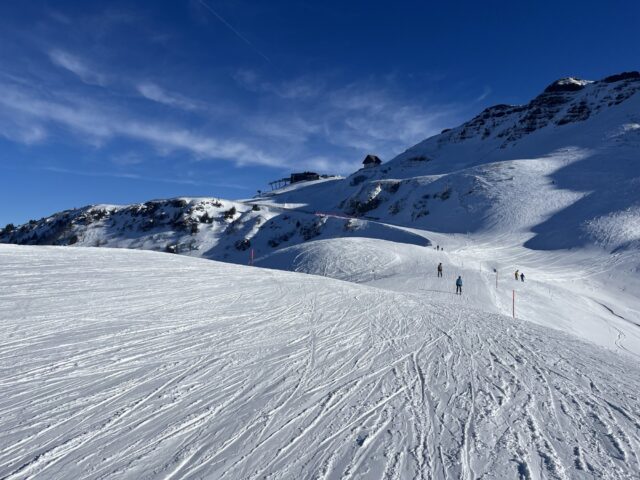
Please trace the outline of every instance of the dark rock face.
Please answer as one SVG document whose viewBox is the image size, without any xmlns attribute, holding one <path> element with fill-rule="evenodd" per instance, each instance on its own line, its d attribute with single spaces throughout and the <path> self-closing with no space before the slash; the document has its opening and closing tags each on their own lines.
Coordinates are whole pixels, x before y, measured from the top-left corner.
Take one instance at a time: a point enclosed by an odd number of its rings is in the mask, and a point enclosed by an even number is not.
<svg viewBox="0 0 640 480">
<path fill-rule="evenodd" d="M 571 106 L 567 111 L 564 117 L 563 117 L 555 123 L 558 125 L 563 125 L 574 122 L 583 121 L 589 118 L 591 111 L 586 101 L 584 99 L 578 103 Z"/>
<path fill-rule="evenodd" d="M 528 134 L 545 127 L 551 123 L 555 117 L 573 98 L 573 94 L 585 87 L 581 86 L 577 91 L 572 86 L 565 90 L 566 85 L 575 85 L 573 84 L 568 84 L 549 90 L 549 87 L 540 95 L 530 102 L 524 112 L 524 114 L 514 126 L 502 132 L 498 136 L 506 138 L 506 142 L 512 142 L 517 140 Z"/>
<path fill-rule="evenodd" d="M 525 107 L 500 104 L 490 107 L 485 110 L 464 125 L 462 130 L 456 135 L 456 140 L 464 140 L 481 134 L 483 138 L 487 138 L 493 132 L 500 128 L 504 120 L 511 115 L 516 114 L 524 110 Z"/>
<path fill-rule="evenodd" d="M 470 121 L 440 137 L 437 142 L 442 145 L 451 142 L 459 142 L 474 138 L 482 140 L 493 138 L 504 139 L 499 148 L 505 148 L 528 134 L 551 125 L 561 126 L 584 121 L 604 108 L 618 105 L 630 98 L 640 90 L 640 72 L 632 71 L 610 76 L 602 80 L 593 82 L 572 78 L 566 78 L 555 81 L 540 94 L 527 104 L 518 106 L 501 104 L 487 108 Z"/>
<path fill-rule="evenodd" d="M 245 251 L 251 247 L 251 243 L 250 240 L 245 238 L 240 240 L 236 241 L 234 245 L 237 250 L 241 251 Z"/>
<path fill-rule="evenodd" d="M 351 200 L 345 212 L 350 215 L 359 216 L 363 215 L 372 210 L 374 210 L 380 206 L 381 202 L 380 197 L 375 197 L 366 201 L 356 200 Z"/>
<path fill-rule="evenodd" d="M 561 79 L 554 82 L 552 84 L 545 88 L 544 93 L 572 92 L 579 91 L 585 88 L 585 84 L 579 81 L 575 81 L 571 77 L 566 79 Z"/>
<path fill-rule="evenodd" d="M 629 72 L 623 72 L 619 74 L 612 75 L 605 78 L 602 81 L 606 83 L 612 83 L 624 80 L 640 80 L 640 71 L 631 71 Z"/>
</svg>

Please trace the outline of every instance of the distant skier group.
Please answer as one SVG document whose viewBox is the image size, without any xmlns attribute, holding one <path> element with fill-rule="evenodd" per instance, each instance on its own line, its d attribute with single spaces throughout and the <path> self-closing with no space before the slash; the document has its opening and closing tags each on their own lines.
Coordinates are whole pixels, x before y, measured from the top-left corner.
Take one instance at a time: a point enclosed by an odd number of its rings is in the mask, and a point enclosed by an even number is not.
<svg viewBox="0 0 640 480">
<path fill-rule="evenodd" d="M 460 274 L 455 281 L 456 291 L 456 295 L 462 295 L 462 291 L 463 281 Z M 517 268 L 514 274 L 515 280 L 523 282 L 525 281 L 525 277 L 524 273 L 519 271 Z M 437 266 L 437 277 L 442 279 L 443 275 L 443 265 L 441 261 Z M 435 249 L 439 251 L 443 250 L 438 244 Z M 497 271 L 494 267 L 494 271 L 497 275 Z M 497 276 L 496 277 L 496 288 L 497 286 Z"/>
<path fill-rule="evenodd" d="M 462 288 L 463 282 L 461 277 L 460 274 L 457 278 L 455 283 L 456 287 L 456 294 L 462 295 Z M 440 262 L 437 267 L 437 277 L 439 278 L 443 277 L 443 266 L 441 262 Z"/>
</svg>

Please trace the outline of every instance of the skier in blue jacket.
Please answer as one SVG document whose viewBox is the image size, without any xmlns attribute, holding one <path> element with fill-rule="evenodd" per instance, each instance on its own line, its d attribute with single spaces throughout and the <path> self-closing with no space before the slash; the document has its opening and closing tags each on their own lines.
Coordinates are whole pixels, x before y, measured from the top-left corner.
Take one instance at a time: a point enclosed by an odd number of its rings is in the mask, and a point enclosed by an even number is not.
<svg viewBox="0 0 640 480">
<path fill-rule="evenodd" d="M 456 294 L 462 294 L 462 279 L 459 275 L 456 281 Z"/>
</svg>

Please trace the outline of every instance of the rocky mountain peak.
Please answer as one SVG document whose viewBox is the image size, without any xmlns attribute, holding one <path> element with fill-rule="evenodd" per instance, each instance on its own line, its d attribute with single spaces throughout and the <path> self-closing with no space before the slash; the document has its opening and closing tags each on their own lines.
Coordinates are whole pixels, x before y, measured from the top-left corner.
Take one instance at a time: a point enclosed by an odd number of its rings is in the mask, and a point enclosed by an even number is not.
<svg viewBox="0 0 640 480">
<path fill-rule="evenodd" d="M 499 148 L 505 148 L 527 135 L 548 126 L 561 126 L 586 120 L 606 108 L 621 104 L 640 90 L 640 72 L 632 71 L 613 75 L 598 81 L 585 80 L 574 77 L 568 77 L 557 80 L 545 88 L 543 92 L 525 105 L 497 105 L 487 108 L 471 120 L 457 128 L 449 131 L 438 142 L 459 142 L 474 138 L 484 140 L 492 138 L 501 141 Z"/>
<path fill-rule="evenodd" d="M 581 90 L 586 86 L 594 81 L 580 79 L 572 77 L 568 77 L 557 80 L 544 89 L 544 93 L 567 92 L 572 92 Z"/>
</svg>

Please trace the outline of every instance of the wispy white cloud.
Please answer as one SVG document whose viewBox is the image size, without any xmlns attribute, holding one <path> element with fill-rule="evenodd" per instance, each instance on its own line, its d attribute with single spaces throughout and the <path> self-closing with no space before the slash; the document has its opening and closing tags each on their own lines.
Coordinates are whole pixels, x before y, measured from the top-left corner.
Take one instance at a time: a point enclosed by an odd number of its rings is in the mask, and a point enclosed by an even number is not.
<svg viewBox="0 0 640 480">
<path fill-rule="evenodd" d="M 18 119 L 14 117 L 10 122 L 5 119 L 0 119 L 0 136 L 1 136 L 9 140 L 27 145 L 32 145 L 42 143 L 48 136 L 46 129 L 37 123 L 30 122 L 28 119 Z"/>
<path fill-rule="evenodd" d="M 351 160 L 340 160 L 330 156 L 318 155 L 314 155 L 307 157 L 303 157 L 299 159 L 296 165 L 299 169 L 321 172 L 329 172 L 341 174 L 351 173 L 361 167 L 361 158 L 355 158 Z"/>
<path fill-rule="evenodd" d="M 86 171 L 63 168 L 52 166 L 40 167 L 40 170 L 56 173 L 68 174 L 89 177 L 101 177 L 118 178 L 143 181 L 198 186 L 221 187 L 230 188 L 240 190 L 252 190 L 249 187 L 242 185 L 214 183 L 197 180 L 174 178 L 156 177 L 134 173 L 122 172 L 90 171 Z"/>
<path fill-rule="evenodd" d="M 297 161 L 301 164 L 305 162 L 304 158 L 325 158 L 322 162 L 315 161 L 325 171 L 336 171 L 344 173 L 360 159 L 359 154 L 374 153 L 388 159 L 412 145 L 458 122 L 465 108 L 461 105 L 449 104 L 427 104 L 421 99 L 407 98 L 400 94 L 385 80 L 376 82 L 369 79 L 329 89 L 329 82 L 321 76 L 311 81 L 305 77 L 277 83 L 262 80 L 257 72 L 250 70 L 240 70 L 233 76 L 241 87 L 274 100 L 262 111 L 254 112 L 244 120 L 250 131 L 272 140 L 284 140 L 297 147 L 295 151 L 300 152 Z M 308 93 L 304 95 L 282 95 L 288 85 L 309 85 L 299 90 Z M 328 149 L 337 153 L 331 162 L 327 161 Z"/>
<path fill-rule="evenodd" d="M 317 97 L 326 90 L 326 84 L 320 75 L 312 76 L 304 76 L 280 82 L 273 82 L 262 79 L 255 71 L 247 69 L 240 69 L 233 73 L 233 78 L 239 85 L 247 90 L 257 93 L 266 93 L 275 95 L 283 99 L 292 100 L 300 100 L 309 99 Z"/>
<path fill-rule="evenodd" d="M 321 135 L 323 130 L 321 125 L 317 123 L 317 119 L 308 116 L 307 118 L 298 112 L 294 111 L 288 112 L 273 112 L 268 110 L 263 112 L 255 112 L 250 115 L 243 116 L 243 124 L 252 135 L 256 134 L 267 140 L 286 142 L 291 145 L 302 144 L 306 142 L 314 135 Z"/>
<path fill-rule="evenodd" d="M 194 131 L 188 128 L 174 125 L 157 123 L 125 113 L 114 113 L 103 106 L 88 102 L 80 97 L 71 102 L 63 103 L 40 98 L 30 92 L 3 85 L 3 94 L 0 98 L 0 105 L 20 114 L 23 118 L 28 117 L 36 124 L 47 122 L 66 127 L 74 133 L 88 135 L 92 138 L 84 140 L 107 139 L 115 137 L 122 137 L 148 143 L 158 148 L 169 151 L 178 150 L 189 152 L 199 159 L 226 160 L 241 165 L 257 164 L 276 167 L 284 166 L 282 159 L 245 142 L 226 138 L 218 138 L 213 135 Z M 9 118 L 10 114 L 2 117 Z"/>
<path fill-rule="evenodd" d="M 136 152 L 130 151 L 131 152 L 122 153 L 115 155 L 111 156 L 111 162 L 116 165 L 121 166 L 129 166 L 142 164 L 145 160 L 143 156 Z"/>
<path fill-rule="evenodd" d="M 168 89 L 151 80 L 130 80 L 135 76 L 125 72 L 107 76 L 81 56 L 59 48 L 48 51 L 52 63 L 78 76 L 84 83 L 109 87 L 99 92 L 77 86 L 30 83 L 6 77 L 0 98 L 0 125 L 8 124 L 1 134 L 26 145 L 41 142 L 65 129 L 79 141 L 97 148 L 106 147 L 109 142 L 121 139 L 137 141 L 140 147 L 151 147 L 162 156 L 184 151 L 187 160 L 232 162 L 239 166 L 259 165 L 277 168 L 312 169 L 327 173 L 350 173 L 367 153 L 375 153 L 387 160 L 413 144 L 456 123 L 464 109 L 459 105 L 430 104 L 423 98 L 408 97 L 396 86 L 396 76 L 363 79 L 346 84 L 337 79 L 335 73 L 308 75 L 276 80 L 249 69 L 235 71 L 233 79 L 245 92 L 235 103 L 233 95 L 216 101 L 206 95 L 199 101 L 184 93 Z M 142 98 L 183 112 L 178 116 L 169 110 L 160 113 L 141 102 L 124 102 L 131 94 L 131 87 Z M 111 153 L 108 157 L 113 166 L 139 165 L 148 155 L 115 156 Z M 257 101 L 251 104 L 244 102 L 246 91 L 254 92 Z"/>
<path fill-rule="evenodd" d="M 48 12 L 48 16 L 53 20 L 62 24 L 66 26 L 71 24 L 72 22 L 69 16 L 66 15 L 59 11 L 55 10 L 49 10 Z"/>
<path fill-rule="evenodd" d="M 359 76 L 354 68 L 288 76 L 272 65 L 235 70 L 229 83 L 229 69 L 237 69 L 237 59 L 222 58 L 203 67 L 204 52 L 186 50 L 194 46 L 177 31 L 128 5 L 121 8 L 89 9 L 90 13 L 67 10 L 62 13 L 44 10 L 46 17 L 39 30 L 30 33 L 24 60 L 0 71 L 0 135 L 28 146 L 52 141 L 104 160 L 104 169 L 144 171 L 146 162 L 174 166 L 173 162 L 196 173 L 206 169 L 205 161 L 289 169 L 308 169 L 326 173 L 349 173 L 358 167 L 364 153 L 376 153 L 386 160 L 414 144 L 467 116 L 463 105 L 429 102 L 427 85 L 434 83 L 433 79 L 412 78 L 400 71 L 374 76 Z M 219 15 L 226 13 L 208 0 L 191 0 L 194 16 L 232 33 L 241 41 L 248 43 L 240 25 L 232 25 Z M 158 42 L 163 42 L 164 61 L 149 61 L 134 70 L 131 66 L 147 55 L 157 55 Z M 123 38 L 135 39 L 141 42 L 133 53 L 119 46 Z M 491 92 L 487 88 L 475 101 L 482 101 Z M 68 82 L 67 73 L 75 75 L 80 81 Z M 287 70 L 306 65 L 292 61 Z M 417 96 L 415 85 L 425 86 Z M 45 61 L 33 61 L 39 54 Z M 466 103 L 473 104 L 473 93 Z"/>
<path fill-rule="evenodd" d="M 74 74 L 87 84 L 105 87 L 110 83 L 107 75 L 100 72 L 78 56 L 67 51 L 59 49 L 53 49 L 47 53 L 50 59 L 53 64 L 66 70 Z M 153 82 L 149 81 L 141 81 L 137 83 L 127 81 L 126 76 L 121 76 L 120 81 L 126 84 L 133 84 L 134 88 L 140 95 L 149 100 L 172 107 L 190 111 L 197 110 L 202 107 L 201 103 L 186 96 L 175 92 L 170 92 Z"/>
<path fill-rule="evenodd" d="M 59 49 L 54 49 L 49 52 L 49 58 L 54 64 L 76 75 L 85 83 L 92 85 L 106 86 L 107 82 L 107 76 L 92 69 L 85 61 L 70 53 Z"/>
<path fill-rule="evenodd" d="M 191 111 L 199 109 L 200 107 L 196 101 L 190 99 L 183 95 L 169 92 L 156 84 L 151 82 L 143 82 L 136 85 L 137 91 L 144 97 L 149 100 L 169 106 Z"/>
<path fill-rule="evenodd" d="M 487 86 L 485 86 L 482 93 L 477 97 L 476 98 L 474 101 L 477 102 L 483 101 L 485 99 L 490 95 L 491 95 L 492 91 L 491 87 Z"/>
</svg>

